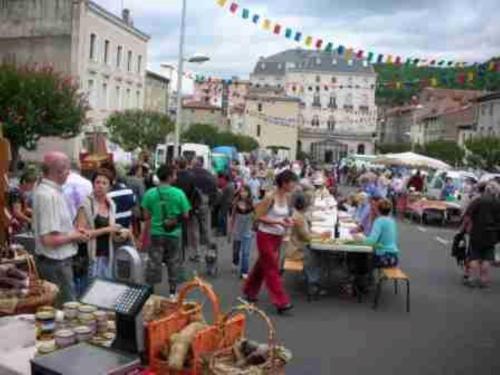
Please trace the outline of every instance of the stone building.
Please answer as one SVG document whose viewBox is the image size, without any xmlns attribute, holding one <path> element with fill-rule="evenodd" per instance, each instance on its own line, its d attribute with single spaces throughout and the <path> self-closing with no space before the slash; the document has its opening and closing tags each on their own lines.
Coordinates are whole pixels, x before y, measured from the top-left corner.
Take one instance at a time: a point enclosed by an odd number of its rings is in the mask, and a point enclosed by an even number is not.
<svg viewBox="0 0 500 375">
<path fill-rule="evenodd" d="M 92 131 L 101 126 L 113 111 L 131 108 L 144 108 L 145 70 L 147 62 L 147 47 L 149 36 L 135 27 L 129 11 L 125 8 L 120 18 L 92 1 L 88 0 L 24 0 L 8 1 L 2 0 L 0 4 L 0 61 L 23 65 L 27 64 L 50 65 L 57 71 L 72 77 L 79 82 L 81 90 L 87 94 L 91 109 L 88 114 L 89 126 L 85 131 Z M 82 145 L 82 136 L 75 139 L 67 140 L 46 138 L 40 140 L 37 154 L 29 153 L 26 157 L 35 159 L 46 150 L 58 149 L 66 153 L 76 160 Z"/>
<path fill-rule="evenodd" d="M 169 89 L 170 81 L 168 78 L 147 69 L 146 75 L 145 86 L 145 98 L 144 109 L 163 113 L 168 114 L 169 106 Z"/>
<path fill-rule="evenodd" d="M 315 144 L 321 142 L 321 148 L 331 152 L 316 155 L 317 161 L 328 162 L 337 160 L 325 160 L 323 157 L 332 155 L 341 157 L 346 153 L 373 153 L 376 128 L 377 110 L 375 103 L 375 91 L 376 75 L 371 65 L 365 60 L 348 60 L 334 52 L 292 49 L 259 60 L 250 77 L 252 88 L 263 89 L 281 89 L 287 97 L 296 98 L 302 102 L 298 119 L 299 133 L 298 148 L 308 153 L 316 149 Z M 329 141 L 325 147 L 325 140 Z M 332 147 L 336 150 L 328 150 Z"/>
<path fill-rule="evenodd" d="M 259 143 L 261 149 L 266 149 L 275 152 L 281 150 L 280 154 L 285 155 L 290 160 L 295 160 L 297 153 L 298 135 L 299 131 L 298 126 L 298 120 L 301 109 L 301 104 L 299 98 L 291 98 L 284 95 L 268 92 L 255 92 L 249 94 L 246 99 L 245 118 L 246 134 L 256 139 Z"/>
<path fill-rule="evenodd" d="M 191 124 L 206 124 L 215 126 L 222 131 L 227 130 L 227 122 L 220 107 L 196 101 L 189 101 L 182 104 L 182 132 L 188 129 Z"/>
<path fill-rule="evenodd" d="M 475 135 L 480 136 L 491 136 L 500 137 L 500 91 L 481 96 L 477 98 L 477 103 L 478 107 L 476 121 L 477 126 L 476 128 Z"/>
</svg>

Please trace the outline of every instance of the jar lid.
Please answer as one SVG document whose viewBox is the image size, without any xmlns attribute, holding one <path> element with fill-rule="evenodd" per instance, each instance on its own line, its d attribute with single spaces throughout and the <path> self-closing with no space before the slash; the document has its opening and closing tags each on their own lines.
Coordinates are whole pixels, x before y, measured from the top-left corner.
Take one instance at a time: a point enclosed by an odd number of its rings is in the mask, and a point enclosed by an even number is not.
<svg viewBox="0 0 500 375">
<path fill-rule="evenodd" d="M 55 316 L 54 312 L 46 311 L 41 311 L 36 313 L 35 318 L 38 320 L 52 320 L 56 317 Z"/>
<path fill-rule="evenodd" d="M 78 326 L 74 328 L 74 332 L 77 334 L 89 334 L 93 331 L 87 326 Z"/>
<path fill-rule="evenodd" d="M 63 308 L 66 309 L 78 309 L 80 307 L 80 303 L 75 301 L 71 301 L 63 304 Z"/>
<path fill-rule="evenodd" d="M 38 348 L 38 352 L 40 353 L 44 353 L 44 354 L 53 352 L 56 348 L 55 343 L 51 342 L 44 342 L 46 343 L 42 343 Z"/>
<path fill-rule="evenodd" d="M 84 313 L 92 313 L 96 311 L 97 309 L 96 307 L 89 305 L 82 305 L 78 307 L 78 311 Z"/>
<path fill-rule="evenodd" d="M 65 338 L 74 336 L 75 334 L 74 332 L 68 329 L 62 329 L 55 332 L 55 336 L 58 337 Z"/>
</svg>

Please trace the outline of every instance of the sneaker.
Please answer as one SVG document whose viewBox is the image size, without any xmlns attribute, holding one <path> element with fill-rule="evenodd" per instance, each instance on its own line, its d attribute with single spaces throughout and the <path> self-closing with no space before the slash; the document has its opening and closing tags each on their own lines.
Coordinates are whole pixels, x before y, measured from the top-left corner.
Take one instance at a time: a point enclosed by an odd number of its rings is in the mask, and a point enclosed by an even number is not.
<svg viewBox="0 0 500 375">
<path fill-rule="evenodd" d="M 247 280 L 248 278 L 248 274 L 244 273 L 241 274 L 241 279 L 243 280 Z"/>
</svg>

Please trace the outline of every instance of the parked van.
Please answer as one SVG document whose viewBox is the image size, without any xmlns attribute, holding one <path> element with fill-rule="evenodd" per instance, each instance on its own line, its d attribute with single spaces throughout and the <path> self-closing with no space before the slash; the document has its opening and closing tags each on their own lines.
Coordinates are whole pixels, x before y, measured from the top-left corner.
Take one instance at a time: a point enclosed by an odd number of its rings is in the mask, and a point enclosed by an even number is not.
<svg viewBox="0 0 500 375">
<path fill-rule="evenodd" d="M 211 152 L 208 146 L 201 144 L 189 143 L 185 143 L 180 146 L 180 155 L 189 160 L 193 160 L 197 157 L 203 157 L 204 161 L 204 168 L 210 171 L 212 170 L 211 165 L 212 167 Z M 175 147 L 173 143 L 168 143 L 167 145 L 163 144 L 157 145 L 155 152 L 155 170 L 162 164 L 172 162 L 174 158 L 174 151 Z"/>
<path fill-rule="evenodd" d="M 427 178 L 427 195 L 435 199 L 440 199 L 442 190 L 445 184 L 446 178 L 451 178 L 455 187 L 456 191 L 456 196 L 457 200 L 461 200 L 467 192 L 464 188 L 468 187 L 466 185 L 467 180 L 469 180 L 475 184 L 478 180 L 474 173 L 463 171 L 437 171 L 433 174 L 430 174 Z"/>
</svg>

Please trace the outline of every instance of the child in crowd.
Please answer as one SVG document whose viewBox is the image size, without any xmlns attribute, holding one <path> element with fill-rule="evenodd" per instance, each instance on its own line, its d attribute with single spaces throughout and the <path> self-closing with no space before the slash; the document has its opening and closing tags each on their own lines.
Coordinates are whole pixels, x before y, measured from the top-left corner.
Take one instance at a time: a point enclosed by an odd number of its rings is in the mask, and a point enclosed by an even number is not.
<svg viewBox="0 0 500 375">
<path fill-rule="evenodd" d="M 236 273 L 239 265 L 240 265 L 240 277 L 246 279 L 248 274 L 250 253 L 252 240 L 252 236 L 253 214 L 254 210 L 251 190 L 248 185 L 244 185 L 237 194 L 233 203 L 232 215 L 233 243 L 233 268 Z"/>
</svg>

